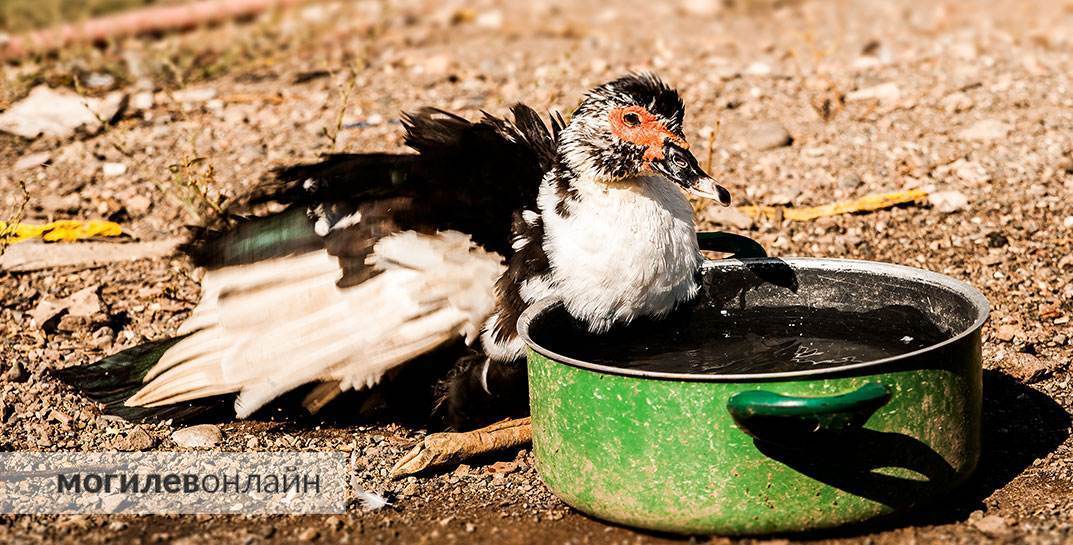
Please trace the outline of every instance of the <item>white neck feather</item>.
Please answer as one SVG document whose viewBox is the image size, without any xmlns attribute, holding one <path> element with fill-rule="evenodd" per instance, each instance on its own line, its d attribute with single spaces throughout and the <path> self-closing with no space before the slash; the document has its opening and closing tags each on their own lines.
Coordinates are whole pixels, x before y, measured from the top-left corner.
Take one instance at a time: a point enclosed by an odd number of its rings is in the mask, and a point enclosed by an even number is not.
<svg viewBox="0 0 1073 545">
<path fill-rule="evenodd" d="M 538 202 L 542 215 L 546 236 L 544 246 L 552 268 L 552 289 L 573 316 L 589 324 L 590 331 L 603 332 L 616 323 L 624 323 L 641 316 L 660 317 L 672 310 L 677 303 L 691 299 L 697 292 L 696 272 L 702 260 L 696 240 L 692 208 L 677 186 L 660 176 L 642 176 L 618 182 L 603 182 L 585 178 L 573 181 L 572 187 L 577 191 L 564 218 L 556 210 L 558 196 L 552 174 L 542 184 Z"/>
</svg>

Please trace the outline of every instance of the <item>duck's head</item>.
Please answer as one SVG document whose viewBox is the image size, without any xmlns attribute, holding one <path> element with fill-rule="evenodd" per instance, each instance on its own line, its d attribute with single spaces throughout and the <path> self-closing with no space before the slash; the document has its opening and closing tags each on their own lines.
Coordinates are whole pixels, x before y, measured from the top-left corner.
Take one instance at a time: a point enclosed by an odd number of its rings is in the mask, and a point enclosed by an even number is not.
<svg viewBox="0 0 1073 545">
<path fill-rule="evenodd" d="M 590 179 L 617 182 L 654 172 L 667 178 L 691 193 L 729 205 L 731 194 L 701 169 L 683 134 L 684 105 L 679 94 L 654 75 L 647 73 L 634 73 L 601 85 L 588 92 L 561 135 L 559 147 L 561 161 L 576 174 Z"/>
</svg>

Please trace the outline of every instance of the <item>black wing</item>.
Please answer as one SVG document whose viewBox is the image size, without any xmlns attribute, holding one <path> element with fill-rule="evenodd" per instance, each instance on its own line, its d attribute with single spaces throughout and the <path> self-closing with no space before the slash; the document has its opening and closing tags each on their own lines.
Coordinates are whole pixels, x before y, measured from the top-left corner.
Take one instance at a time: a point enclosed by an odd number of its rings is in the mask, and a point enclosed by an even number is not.
<svg viewBox="0 0 1073 545">
<path fill-rule="evenodd" d="M 540 181 L 553 164 L 558 134 L 563 125 L 561 117 L 552 116 L 550 129 L 533 109 L 520 104 L 512 107 L 512 122 L 486 114 L 477 123 L 437 109 L 425 109 L 403 116 L 406 143 L 418 154 L 334 154 L 317 163 L 297 165 L 277 170 L 276 179 L 253 192 L 244 202 L 251 204 L 272 201 L 289 205 L 283 212 L 263 217 L 245 218 L 227 230 L 204 230 L 186 249 L 199 265 L 214 268 L 247 263 L 322 248 L 339 257 L 344 273 L 340 285 L 354 285 L 368 278 L 364 261 L 378 239 L 406 229 L 429 233 L 449 228 L 470 234 L 477 243 L 506 257 L 511 254 L 512 220 L 522 209 L 534 209 Z"/>
</svg>

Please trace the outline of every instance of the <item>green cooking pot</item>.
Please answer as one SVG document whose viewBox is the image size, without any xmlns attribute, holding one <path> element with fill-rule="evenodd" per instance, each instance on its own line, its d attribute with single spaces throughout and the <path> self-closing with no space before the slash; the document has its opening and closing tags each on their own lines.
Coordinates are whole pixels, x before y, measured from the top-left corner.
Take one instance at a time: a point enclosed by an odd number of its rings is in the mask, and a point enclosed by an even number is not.
<svg viewBox="0 0 1073 545">
<path fill-rule="evenodd" d="M 733 375 L 657 372 L 584 362 L 549 350 L 539 334 L 549 320 L 562 319 L 561 304 L 548 300 L 533 305 L 520 317 L 519 330 L 527 345 L 534 452 L 537 467 L 546 485 L 572 507 L 605 520 L 658 531 L 738 535 L 795 532 L 857 523 L 903 511 L 951 490 L 971 474 L 980 455 L 981 390 L 981 329 L 988 315 L 988 303 L 977 290 L 943 275 L 907 267 L 863 261 L 763 258 L 710 261 L 703 267 L 702 303 L 742 309 L 804 305 L 862 311 L 889 305 L 910 305 L 952 333 L 945 341 L 894 357 L 824 369 Z"/>
</svg>

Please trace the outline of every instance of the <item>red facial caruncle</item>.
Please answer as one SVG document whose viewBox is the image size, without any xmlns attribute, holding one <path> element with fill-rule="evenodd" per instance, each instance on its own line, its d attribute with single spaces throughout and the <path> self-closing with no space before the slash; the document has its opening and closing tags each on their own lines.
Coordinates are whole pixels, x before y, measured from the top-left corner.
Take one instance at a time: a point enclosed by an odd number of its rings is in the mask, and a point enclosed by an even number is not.
<svg viewBox="0 0 1073 545">
<path fill-rule="evenodd" d="M 664 156 L 664 144 L 667 140 L 687 150 L 689 144 L 682 138 L 672 132 L 655 116 L 642 107 L 638 106 L 614 108 L 610 113 L 611 132 L 617 137 L 623 140 L 645 148 L 643 157 L 645 161 L 661 160 Z"/>
</svg>

